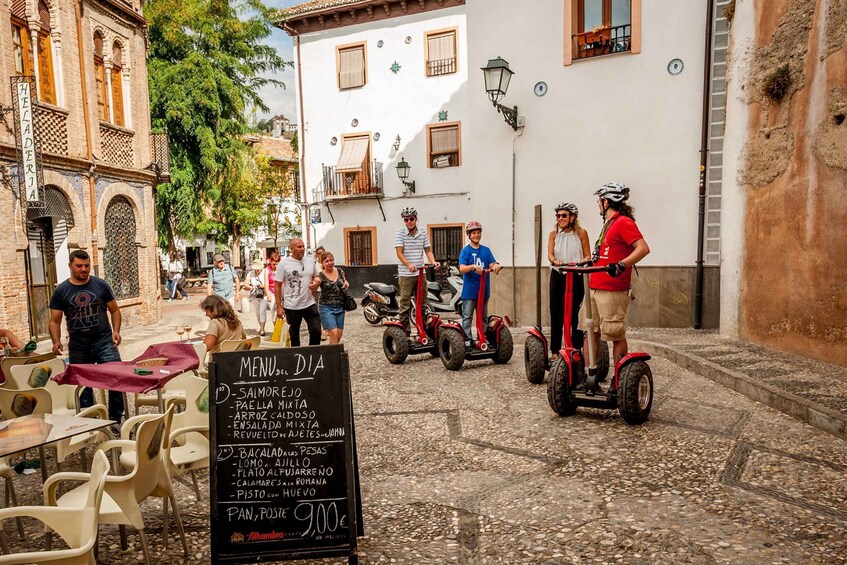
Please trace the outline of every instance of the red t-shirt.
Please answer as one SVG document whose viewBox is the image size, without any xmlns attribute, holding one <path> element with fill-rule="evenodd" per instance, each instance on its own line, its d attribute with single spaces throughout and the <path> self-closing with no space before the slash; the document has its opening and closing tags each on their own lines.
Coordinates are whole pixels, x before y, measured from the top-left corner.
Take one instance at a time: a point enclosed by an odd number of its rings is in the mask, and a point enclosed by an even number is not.
<svg viewBox="0 0 847 565">
<path fill-rule="evenodd" d="M 599 251 L 599 258 L 593 265 L 598 266 L 608 265 L 622 260 L 632 253 L 635 242 L 643 237 L 636 224 L 631 218 L 621 215 L 617 215 L 608 228 L 601 243 Z M 614 291 L 624 291 L 630 288 L 632 268 L 628 267 L 621 275 L 613 278 L 605 272 L 591 273 L 589 285 L 591 289 L 596 289 Z"/>
</svg>

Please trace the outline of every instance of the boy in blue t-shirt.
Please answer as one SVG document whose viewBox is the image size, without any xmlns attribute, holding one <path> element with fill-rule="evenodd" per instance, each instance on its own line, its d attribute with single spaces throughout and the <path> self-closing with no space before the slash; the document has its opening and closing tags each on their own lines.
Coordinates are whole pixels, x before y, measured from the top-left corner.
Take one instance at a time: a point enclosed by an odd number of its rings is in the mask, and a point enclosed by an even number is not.
<svg viewBox="0 0 847 565">
<path fill-rule="evenodd" d="M 465 344 L 467 348 L 473 346 L 471 341 L 473 322 L 473 313 L 477 305 L 481 275 L 486 267 L 496 274 L 503 268 L 495 259 L 490 249 L 480 244 L 482 227 L 478 221 L 470 221 L 466 227 L 466 233 L 469 237 L 470 243 L 462 249 L 459 259 L 459 271 L 463 274 L 462 305 L 462 325 L 466 338 Z M 487 320 L 487 305 L 490 294 L 490 280 L 486 279 L 486 283 L 484 303 L 482 307 L 483 318 Z"/>
</svg>

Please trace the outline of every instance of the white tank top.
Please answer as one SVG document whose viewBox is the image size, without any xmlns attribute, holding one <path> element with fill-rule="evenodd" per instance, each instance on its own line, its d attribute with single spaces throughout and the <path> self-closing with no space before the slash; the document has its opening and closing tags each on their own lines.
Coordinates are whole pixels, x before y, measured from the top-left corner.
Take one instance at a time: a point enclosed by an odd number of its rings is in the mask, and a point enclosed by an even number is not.
<svg viewBox="0 0 847 565">
<path fill-rule="evenodd" d="M 582 245 L 578 235 L 575 231 L 568 232 L 560 231 L 555 235 L 554 250 L 554 256 L 565 264 L 570 263 L 574 263 L 582 261 L 583 257 Z"/>
</svg>

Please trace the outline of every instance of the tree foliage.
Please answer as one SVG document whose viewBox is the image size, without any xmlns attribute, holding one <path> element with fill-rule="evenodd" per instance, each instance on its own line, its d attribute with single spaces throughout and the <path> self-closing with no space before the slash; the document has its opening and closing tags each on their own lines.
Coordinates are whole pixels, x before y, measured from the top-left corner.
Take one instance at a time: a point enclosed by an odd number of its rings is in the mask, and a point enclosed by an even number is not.
<svg viewBox="0 0 847 565">
<path fill-rule="evenodd" d="M 246 108 L 252 106 L 267 110 L 259 94 L 261 88 L 269 84 L 284 85 L 276 80 L 261 77 L 287 65 L 264 40 L 271 33 L 270 12 L 259 0 L 149 0 L 145 5 L 145 14 L 148 19 L 150 48 L 148 66 L 153 127 L 158 130 L 167 129 L 171 154 L 171 182 L 157 187 L 156 201 L 159 224 L 159 245 L 166 249 L 174 247 L 174 237 L 189 236 L 213 224 L 222 228 L 248 225 L 252 216 L 263 211 L 243 209 L 254 205 L 254 201 L 239 199 L 250 191 L 244 175 L 257 169 L 249 164 L 253 159 L 252 150 L 245 146 L 241 136 L 247 131 Z M 230 234 L 219 230 L 221 239 Z"/>
</svg>

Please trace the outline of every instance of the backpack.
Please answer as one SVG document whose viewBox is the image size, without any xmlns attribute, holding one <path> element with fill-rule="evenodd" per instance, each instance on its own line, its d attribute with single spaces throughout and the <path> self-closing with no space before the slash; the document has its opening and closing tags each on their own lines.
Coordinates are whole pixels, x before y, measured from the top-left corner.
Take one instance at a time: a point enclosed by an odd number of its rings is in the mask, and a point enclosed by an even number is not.
<svg viewBox="0 0 847 565">
<path fill-rule="evenodd" d="M 209 271 L 211 280 L 211 284 L 214 285 L 215 277 L 215 267 L 212 267 Z M 237 278 L 237 276 L 234 271 L 231 265 L 227 264 L 228 269 L 232 278 Z"/>
</svg>

